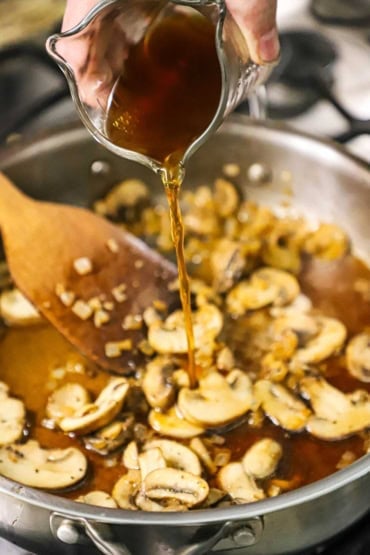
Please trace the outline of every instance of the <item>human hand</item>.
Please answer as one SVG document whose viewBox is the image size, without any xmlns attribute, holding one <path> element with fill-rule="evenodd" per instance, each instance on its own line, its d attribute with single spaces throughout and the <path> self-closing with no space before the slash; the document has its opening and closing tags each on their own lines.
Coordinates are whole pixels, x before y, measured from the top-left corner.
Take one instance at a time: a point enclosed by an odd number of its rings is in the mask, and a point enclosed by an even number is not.
<svg viewBox="0 0 370 555">
<path fill-rule="evenodd" d="M 123 30 L 118 27 L 114 28 L 108 24 L 104 32 L 92 29 L 89 36 L 73 46 L 66 43 L 63 47 L 65 51 L 60 52 L 68 61 L 74 70 L 83 101 L 87 104 L 94 105 L 98 101 L 102 105 L 109 92 L 109 85 L 115 72 L 119 72 L 126 55 L 126 42 Z M 230 13 L 242 31 L 247 43 L 252 60 L 260 64 L 272 62 L 279 56 L 279 43 L 276 25 L 276 8 L 277 0 L 225 0 Z M 62 27 L 64 31 L 70 29 L 80 22 L 89 11 L 97 4 L 100 0 L 67 0 L 66 9 Z M 95 38 L 99 36 L 99 44 Z"/>
<path fill-rule="evenodd" d="M 279 44 L 276 26 L 276 8 L 277 0 L 225 0 L 230 12 L 242 31 L 246 39 L 252 59 L 257 63 L 273 62 L 279 55 Z M 94 7 L 98 2 L 98 0 L 67 0 L 67 5 L 63 25 L 63 30 L 69 29 L 81 21 L 88 11 Z"/>
<path fill-rule="evenodd" d="M 276 14 L 277 0 L 226 0 L 227 6 L 231 14 L 241 30 L 246 40 L 252 60 L 257 63 L 261 64 L 275 61 L 279 55 L 279 42 L 276 24 Z"/>
</svg>

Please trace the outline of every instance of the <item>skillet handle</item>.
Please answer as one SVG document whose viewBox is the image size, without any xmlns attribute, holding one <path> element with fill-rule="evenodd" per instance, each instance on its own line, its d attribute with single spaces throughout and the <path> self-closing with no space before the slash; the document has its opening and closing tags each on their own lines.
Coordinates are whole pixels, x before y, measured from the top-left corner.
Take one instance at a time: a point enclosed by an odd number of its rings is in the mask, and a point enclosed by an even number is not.
<svg viewBox="0 0 370 555">
<path fill-rule="evenodd" d="M 248 548 L 258 543 L 262 535 L 264 527 L 263 519 L 260 517 L 253 517 L 245 521 L 229 521 L 224 524 L 217 533 L 207 540 L 176 550 L 174 555 L 207 555 L 213 553 L 216 555 L 220 550 L 224 553 L 231 549 L 240 548 Z"/>
<path fill-rule="evenodd" d="M 126 546 L 114 544 L 104 539 L 96 528 L 90 522 L 86 520 L 84 523 L 85 531 L 87 535 L 97 548 L 105 555 L 132 555 Z"/>
<path fill-rule="evenodd" d="M 262 517 L 255 517 L 244 521 L 229 521 L 223 524 L 220 529 L 209 538 L 175 550 L 168 549 L 174 555 L 207 555 L 211 553 L 224 552 L 237 548 L 247 548 L 258 543 L 262 535 L 264 526 Z M 54 535 L 62 542 L 71 545 L 86 544 L 87 536 L 98 550 L 104 555 L 132 555 L 131 551 L 123 544 L 114 543 L 110 541 L 109 526 L 101 523 L 91 522 L 85 518 L 69 516 L 53 512 L 50 518 L 50 528 Z"/>
<path fill-rule="evenodd" d="M 50 518 L 50 527 L 53 534 L 57 539 L 64 543 L 69 545 L 86 544 L 87 540 L 86 535 L 99 551 L 104 555 L 133 555 L 123 543 L 119 545 L 108 540 L 109 536 L 109 526 L 98 523 L 92 523 L 85 518 L 73 517 L 54 512 Z"/>
</svg>

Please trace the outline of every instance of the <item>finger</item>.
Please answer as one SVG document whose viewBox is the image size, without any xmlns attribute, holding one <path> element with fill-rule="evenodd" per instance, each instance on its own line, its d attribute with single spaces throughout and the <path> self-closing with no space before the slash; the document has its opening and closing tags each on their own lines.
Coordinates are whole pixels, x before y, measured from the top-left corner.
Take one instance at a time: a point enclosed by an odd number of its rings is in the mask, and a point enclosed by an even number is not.
<svg viewBox="0 0 370 555">
<path fill-rule="evenodd" d="M 67 0 L 66 8 L 63 21 L 62 28 L 62 32 L 70 29 L 79 23 L 96 4 L 98 4 L 99 0 Z"/>
<path fill-rule="evenodd" d="M 276 0 L 225 0 L 229 11 L 240 28 L 247 42 L 251 57 L 254 62 L 261 64 L 274 61 L 278 58 L 279 52 L 279 43 L 276 25 Z"/>
</svg>

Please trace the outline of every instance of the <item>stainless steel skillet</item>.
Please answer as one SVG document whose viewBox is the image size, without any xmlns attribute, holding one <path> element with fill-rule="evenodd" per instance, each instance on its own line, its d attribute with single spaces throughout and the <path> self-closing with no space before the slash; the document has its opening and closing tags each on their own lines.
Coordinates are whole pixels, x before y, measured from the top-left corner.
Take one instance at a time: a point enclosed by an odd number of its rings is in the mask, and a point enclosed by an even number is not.
<svg viewBox="0 0 370 555">
<path fill-rule="evenodd" d="M 197 511 L 186 514 L 156 514 L 136 513 L 85 506 L 16 484 L 0 477 L 0 534 L 40 555 L 105 553 L 111 555 L 193 555 L 216 552 L 231 555 L 285 555 L 306 549 L 337 534 L 366 513 L 370 507 L 370 454 L 349 467 L 314 484 L 283 495 L 253 504 L 222 509 Z M 223 163 L 236 162 L 242 167 L 239 185 L 246 188 L 247 195 L 264 203 L 277 205 L 282 200 L 291 200 L 292 208 L 310 218 L 335 221 L 348 232 L 360 256 L 370 264 L 370 176 L 366 165 L 333 145 L 293 131 L 278 125 L 253 123 L 241 116 L 231 120 L 190 160 L 185 187 L 195 186 L 210 181 L 219 175 Z M 94 143 L 83 128 L 77 127 L 62 130 L 15 145 L 0 154 L 0 167 L 26 192 L 36 197 L 86 205 L 105 192 L 112 184 L 125 177 L 141 177 L 152 187 L 153 195 L 161 195 L 161 186 L 157 177 L 148 170 L 131 162 L 116 158 Z M 273 185 L 248 183 L 247 168 L 255 162 L 263 164 L 273 177 Z M 293 189 L 293 196 L 285 194 L 289 188 Z"/>
</svg>

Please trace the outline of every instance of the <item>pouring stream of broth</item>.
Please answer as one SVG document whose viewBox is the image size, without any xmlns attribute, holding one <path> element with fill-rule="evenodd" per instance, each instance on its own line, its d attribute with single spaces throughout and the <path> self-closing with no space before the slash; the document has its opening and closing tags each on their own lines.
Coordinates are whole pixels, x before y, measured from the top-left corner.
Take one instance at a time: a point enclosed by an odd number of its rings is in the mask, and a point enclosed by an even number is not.
<svg viewBox="0 0 370 555">
<path fill-rule="evenodd" d="M 141 42 L 130 47 L 125 64 L 125 69 L 116 86 L 109 109 L 107 120 L 107 133 L 111 141 L 120 146 L 146 155 L 158 161 L 162 167 L 161 177 L 165 189 L 170 211 L 172 236 L 176 252 L 178 268 L 180 293 L 184 316 L 188 347 L 188 371 L 192 387 L 196 385 L 197 379 L 194 352 L 194 339 L 190 299 L 190 286 L 184 258 L 184 231 L 179 200 L 179 194 L 184 175 L 181 159 L 192 142 L 202 134 L 211 122 L 217 110 L 221 94 L 221 72 L 215 44 L 213 23 L 195 11 L 192 15 L 180 12 L 160 20 L 152 26 Z"/>
</svg>

